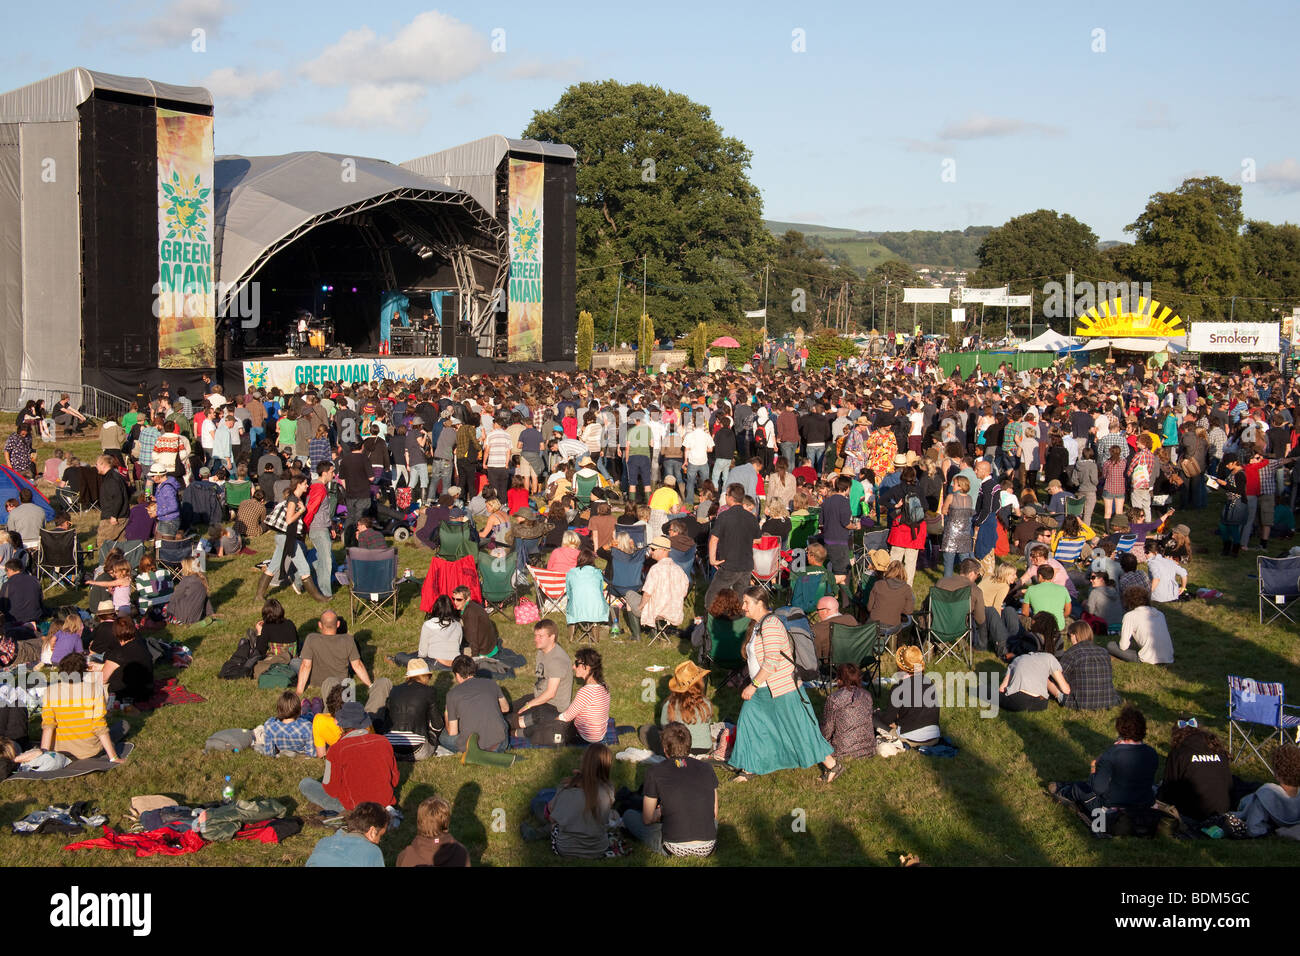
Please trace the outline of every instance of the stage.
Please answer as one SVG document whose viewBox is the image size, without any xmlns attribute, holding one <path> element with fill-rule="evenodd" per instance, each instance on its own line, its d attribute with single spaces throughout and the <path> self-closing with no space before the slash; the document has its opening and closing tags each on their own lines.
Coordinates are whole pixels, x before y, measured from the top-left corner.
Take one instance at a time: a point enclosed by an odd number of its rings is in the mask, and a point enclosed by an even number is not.
<svg viewBox="0 0 1300 956">
<path fill-rule="evenodd" d="M 293 392 L 300 386 L 319 386 L 328 381 L 353 386 L 385 380 L 408 381 L 436 379 L 459 375 L 493 374 L 512 375 L 535 371 L 573 371 L 577 366 L 572 362 L 539 362 L 535 363 L 503 362 L 481 357 L 447 356 L 403 356 L 368 354 L 355 354 L 349 357 L 283 356 L 224 362 L 222 369 L 223 384 L 227 394 L 278 388 L 283 392 Z"/>
</svg>

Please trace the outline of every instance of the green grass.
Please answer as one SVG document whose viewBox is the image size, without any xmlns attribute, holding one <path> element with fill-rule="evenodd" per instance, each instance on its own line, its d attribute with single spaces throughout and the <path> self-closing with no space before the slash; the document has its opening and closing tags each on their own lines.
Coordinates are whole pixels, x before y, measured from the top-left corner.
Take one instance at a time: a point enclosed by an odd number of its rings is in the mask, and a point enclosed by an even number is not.
<svg viewBox="0 0 1300 956">
<path fill-rule="evenodd" d="M 721 770 L 720 833 L 717 855 L 705 861 L 660 860 L 637 849 L 628 859 L 605 861 L 610 866 L 896 865 L 900 852 L 915 852 L 931 865 L 1291 865 L 1293 845 L 1276 839 L 1239 842 L 1126 839 L 1099 841 L 1070 812 L 1046 799 L 1041 790 L 1048 779 L 1082 779 L 1092 758 L 1112 741 L 1114 713 L 1069 712 L 1054 706 L 1046 712 L 981 718 L 977 709 L 945 710 L 942 727 L 961 752 L 952 760 L 911 755 L 856 761 L 830 789 L 819 784 L 815 770 L 788 771 L 736 785 Z M 227 773 L 243 796 L 274 797 L 302 811 L 298 780 L 322 774 L 323 760 L 203 753 L 204 739 L 223 727 L 253 727 L 270 715 L 278 692 L 217 678 L 217 671 L 257 615 L 255 562 L 270 555 L 271 540 L 253 542 L 258 556 L 211 560 L 209 575 L 221 621 L 204 628 L 172 628 L 158 634 L 185 642 L 195 651 L 194 664 L 177 676 L 208 702 L 171 707 L 131 718 L 136 749 L 125 765 L 106 774 L 48 783 L 9 781 L 1 786 L 0 827 L 46 804 L 93 798 L 116 826 L 125 826 L 131 796 L 161 792 L 194 803 L 217 799 Z M 1167 610 L 1178 662 L 1169 669 L 1116 663 L 1116 682 L 1123 696 L 1146 712 L 1152 745 L 1164 756 L 1173 720 L 1192 713 L 1225 737 L 1225 675 L 1233 672 L 1300 686 L 1294 627 L 1258 625 L 1253 560 L 1218 560 L 1212 510 L 1183 514 L 1197 545 L 1212 551 L 1192 562 L 1192 582 L 1225 591 L 1221 604 L 1187 603 Z M 475 866 L 575 865 L 555 858 L 544 844 L 525 844 L 517 834 L 532 795 L 575 769 L 581 754 L 576 750 L 530 752 L 512 770 L 462 766 L 455 757 L 403 765 L 399 800 L 407 816 L 402 828 L 382 844 L 389 864 L 413 836 L 416 805 L 435 792 L 453 802 L 452 832 L 469 847 Z M 36 836 L 0 842 L 0 864 L 12 866 L 226 865 L 251 866 L 301 865 L 323 831 L 309 829 L 281 846 L 220 844 L 189 856 L 138 861 L 123 852 L 65 853 L 65 837 Z M 666 691 L 667 672 L 648 674 L 647 665 L 672 666 L 683 657 L 679 649 L 600 643 L 619 725 L 652 722 Z M 356 629 L 363 658 L 373 674 L 401 679 L 384 655 L 414 648 L 422 619 L 415 587 L 404 588 L 398 622 Z M 300 627 L 314 620 L 320 606 L 283 588 L 277 594 Z M 506 645 L 532 658 L 530 629 L 509 623 L 501 628 Z M 429 552 L 403 546 L 401 564 L 423 577 Z M 723 717 L 734 721 L 740 701 L 735 691 L 722 690 L 714 700 Z M 636 765 L 615 761 L 615 784 L 636 787 L 640 774 Z M 530 675 L 525 672 L 504 686 L 513 697 L 530 691 Z M 1247 778 L 1268 779 L 1262 765 L 1247 762 L 1234 769 Z M 976 659 L 979 671 L 999 668 L 990 654 Z M 927 591 L 934 573 L 917 575 L 917 594 Z M 336 594 L 331 606 L 347 615 L 347 594 Z M 81 441 L 70 445 L 85 460 L 95 449 Z M 54 593 L 47 598 L 52 605 L 84 597 Z M 93 515 L 80 523 L 93 539 Z"/>
</svg>

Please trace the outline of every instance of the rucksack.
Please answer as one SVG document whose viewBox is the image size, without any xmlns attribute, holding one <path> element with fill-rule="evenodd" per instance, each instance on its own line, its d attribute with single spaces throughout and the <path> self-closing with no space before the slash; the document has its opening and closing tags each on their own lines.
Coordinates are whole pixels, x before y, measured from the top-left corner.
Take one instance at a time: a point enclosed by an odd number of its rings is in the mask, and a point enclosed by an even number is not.
<svg viewBox="0 0 1300 956">
<path fill-rule="evenodd" d="M 283 533 L 287 532 L 287 508 L 288 500 L 284 499 L 274 506 L 270 514 L 263 520 L 267 528 Z"/>
<path fill-rule="evenodd" d="M 246 637 L 240 640 L 233 654 L 222 666 L 218 674 L 219 678 L 229 680 L 252 678 L 254 666 L 259 658 L 250 639 Z"/>
<path fill-rule="evenodd" d="M 797 677 L 806 680 L 816 677 L 818 670 L 818 664 L 811 624 L 806 614 L 801 608 L 793 606 L 784 606 L 772 612 L 785 627 L 793 652 L 793 658 L 786 656 L 795 666 Z"/>
<path fill-rule="evenodd" d="M 926 520 L 925 507 L 919 496 L 914 493 L 908 493 L 904 499 L 902 508 L 903 522 L 912 528 L 917 528 L 924 524 Z"/>
</svg>

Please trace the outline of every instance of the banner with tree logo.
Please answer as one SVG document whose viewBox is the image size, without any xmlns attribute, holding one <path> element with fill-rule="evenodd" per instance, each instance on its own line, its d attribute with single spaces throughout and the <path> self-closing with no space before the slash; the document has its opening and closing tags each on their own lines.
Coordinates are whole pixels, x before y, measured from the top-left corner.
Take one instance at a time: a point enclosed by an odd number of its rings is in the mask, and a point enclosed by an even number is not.
<svg viewBox="0 0 1300 956">
<path fill-rule="evenodd" d="M 158 359 L 159 367 L 192 368 L 215 367 L 215 295 L 213 269 L 214 204 L 212 195 L 214 160 L 212 117 L 157 109 L 159 255 L 159 278 L 155 308 L 159 322 Z"/>
<path fill-rule="evenodd" d="M 508 203 L 510 252 L 509 305 L 507 340 L 509 361 L 540 361 L 542 324 L 542 260 L 543 163 L 509 159 L 509 199 Z"/>
</svg>

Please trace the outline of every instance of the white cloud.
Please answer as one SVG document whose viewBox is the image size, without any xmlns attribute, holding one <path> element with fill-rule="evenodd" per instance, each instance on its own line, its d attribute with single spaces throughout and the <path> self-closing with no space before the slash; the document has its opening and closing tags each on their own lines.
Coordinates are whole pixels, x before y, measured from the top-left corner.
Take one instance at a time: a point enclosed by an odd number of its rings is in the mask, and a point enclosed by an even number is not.
<svg viewBox="0 0 1300 956">
<path fill-rule="evenodd" d="M 490 56 L 490 40 L 467 25 L 436 11 L 427 11 L 418 15 L 390 38 L 379 37 L 369 26 L 347 32 L 338 41 L 302 67 L 302 72 L 315 83 L 326 86 L 369 84 L 372 89 L 379 84 L 412 84 L 445 85 L 471 75 L 483 66 Z"/>
<path fill-rule="evenodd" d="M 974 112 L 966 119 L 958 123 L 949 123 L 940 130 L 939 137 L 945 140 L 964 140 L 1002 137 L 1028 133 L 1053 136 L 1060 135 L 1061 131 L 1058 127 L 1006 117 L 996 117 Z"/>
<path fill-rule="evenodd" d="M 325 122 L 338 126 L 368 128 L 373 127 L 391 127 L 414 131 L 423 127 L 429 118 L 428 110 L 418 105 L 425 95 L 425 89 L 417 83 L 390 83 L 380 84 L 362 83 L 350 88 L 344 106 L 322 117 Z"/>
<path fill-rule="evenodd" d="M 1256 181 L 1272 191 L 1286 193 L 1300 192 L 1300 162 L 1290 157 L 1278 163 L 1267 164 L 1259 168 Z"/>
<path fill-rule="evenodd" d="M 278 90 L 284 83 L 284 77 L 277 69 L 260 74 L 253 70 L 241 70 L 231 67 L 222 67 L 212 72 L 198 83 L 210 91 L 217 101 L 235 101 L 246 100 Z"/>
<path fill-rule="evenodd" d="M 540 79 L 570 80 L 576 79 L 583 65 L 582 60 L 576 57 L 549 63 L 534 60 L 525 62 L 511 69 L 509 73 L 510 78 L 527 80 Z"/>
<path fill-rule="evenodd" d="M 159 48 L 182 45 L 188 47 L 193 39 L 193 29 L 202 28 L 209 39 L 219 32 L 224 20 L 234 12 L 235 4 L 230 0 L 173 0 L 151 18 L 131 31 L 130 40 L 134 46 L 148 48 Z M 114 30 L 122 28 L 115 23 Z"/>
</svg>

